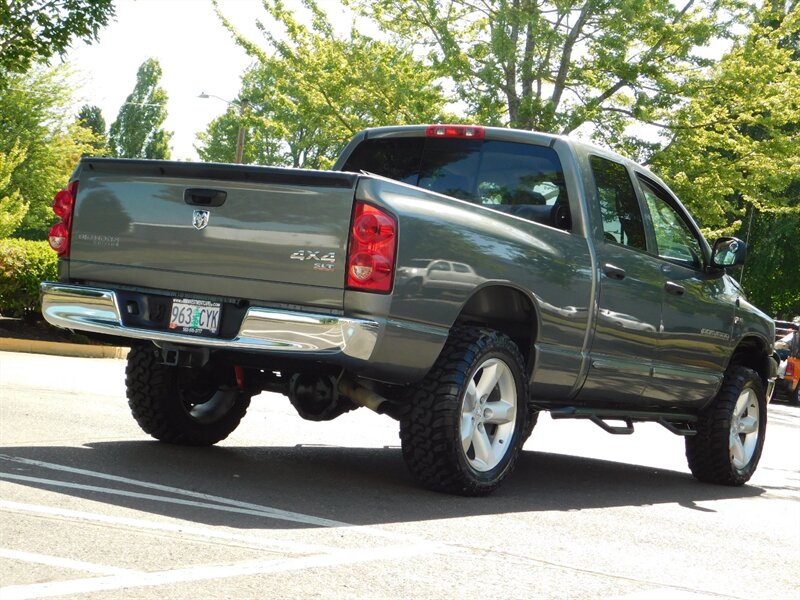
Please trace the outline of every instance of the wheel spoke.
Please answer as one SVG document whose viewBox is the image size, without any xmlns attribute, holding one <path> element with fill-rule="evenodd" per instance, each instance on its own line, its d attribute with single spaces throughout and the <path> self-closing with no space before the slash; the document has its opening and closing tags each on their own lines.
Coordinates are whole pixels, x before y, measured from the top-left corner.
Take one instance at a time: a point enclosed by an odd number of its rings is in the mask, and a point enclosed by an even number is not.
<svg viewBox="0 0 800 600">
<path fill-rule="evenodd" d="M 744 390 L 739 396 L 736 403 L 733 413 L 735 416 L 741 418 L 747 414 L 750 401 L 750 390 Z"/>
<path fill-rule="evenodd" d="M 740 432 L 747 434 L 754 433 L 758 431 L 758 418 L 750 416 L 747 416 L 740 419 Z"/>
<path fill-rule="evenodd" d="M 468 414 L 472 412 L 477 405 L 479 398 L 477 387 L 473 379 L 469 383 L 465 394 L 462 412 L 464 414 Z"/>
<path fill-rule="evenodd" d="M 730 439 L 730 448 L 734 463 L 737 467 L 744 466 L 746 463 L 745 450 L 739 435 L 732 432 Z"/>
<path fill-rule="evenodd" d="M 485 366 L 481 371 L 480 379 L 477 385 L 478 398 L 482 398 L 487 396 L 493 391 L 499 380 L 503 371 L 503 367 L 498 361 Z"/>
<path fill-rule="evenodd" d="M 497 402 L 492 402 L 487 405 L 487 409 L 491 409 L 491 416 L 486 419 L 486 423 L 497 424 L 505 424 L 514 420 L 516 413 L 515 404 L 502 400 Z"/>
<path fill-rule="evenodd" d="M 476 429 L 472 438 L 475 456 L 474 460 L 482 465 L 485 470 L 493 468 L 496 462 L 491 442 L 485 430 Z"/>
<path fill-rule="evenodd" d="M 466 414 L 462 415 L 461 428 L 461 438 L 462 448 L 465 454 L 467 453 L 471 445 L 476 430 L 474 421 L 471 414 Z"/>
</svg>

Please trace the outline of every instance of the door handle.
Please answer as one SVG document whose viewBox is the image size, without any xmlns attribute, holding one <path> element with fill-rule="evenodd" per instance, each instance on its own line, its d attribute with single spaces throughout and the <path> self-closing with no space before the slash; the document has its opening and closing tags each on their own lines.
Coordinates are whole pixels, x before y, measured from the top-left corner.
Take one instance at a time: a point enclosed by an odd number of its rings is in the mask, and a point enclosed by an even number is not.
<svg viewBox="0 0 800 600">
<path fill-rule="evenodd" d="M 603 273 L 608 277 L 615 280 L 622 280 L 625 278 L 626 274 L 625 270 L 610 263 L 603 264 Z"/>
<path fill-rule="evenodd" d="M 670 281 L 667 281 L 664 287 L 668 294 L 669 293 L 678 296 L 682 296 L 685 292 L 685 288 L 682 286 Z"/>
</svg>

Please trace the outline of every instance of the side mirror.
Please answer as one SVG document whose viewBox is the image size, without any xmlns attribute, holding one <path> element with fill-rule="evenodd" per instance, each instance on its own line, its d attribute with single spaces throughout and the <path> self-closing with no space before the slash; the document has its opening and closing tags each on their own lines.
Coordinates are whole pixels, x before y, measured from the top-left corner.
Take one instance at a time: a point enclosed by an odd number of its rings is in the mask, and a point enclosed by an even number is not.
<svg viewBox="0 0 800 600">
<path fill-rule="evenodd" d="M 733 237 L 723 237 L 716 240 L 713 245 L 711 262 L 712 266 L 724 269 L 744 265 L 747 253 L 746 244 L 742 241 Z"/>
</svg>

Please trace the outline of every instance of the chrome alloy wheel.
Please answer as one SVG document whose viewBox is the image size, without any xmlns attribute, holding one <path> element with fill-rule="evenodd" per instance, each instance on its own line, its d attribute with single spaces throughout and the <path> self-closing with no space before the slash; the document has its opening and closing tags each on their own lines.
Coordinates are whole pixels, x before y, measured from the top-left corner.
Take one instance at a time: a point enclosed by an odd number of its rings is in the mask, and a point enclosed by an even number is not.
<svg viewBox="0 0 800 600">
<path fill-rule="evenodd" d="M 738 398 L 731 419 L 729 445 L 729 449 L 732 465 L 737 469 L 743 469 L 748 466 L 758 445 L 759 433 L 759 421 L 761 417 L 759 407 L 758 397 L 752 388 L 744 388 Z"/>
<path fill-rule="evenodd" d="M 514 433 L 518 405 L 517 388 L 512 371 L 506 363 L 496 358 L 490 358 L 481 364 L 474 373 L 463 396 L 461 406 L 461 424 L 460 429 L 462 448 L 468 463 L 474 470 L 481 472 L 490 471 L 500 463 L 511 447 L 511 439 Z"/>
</svg>

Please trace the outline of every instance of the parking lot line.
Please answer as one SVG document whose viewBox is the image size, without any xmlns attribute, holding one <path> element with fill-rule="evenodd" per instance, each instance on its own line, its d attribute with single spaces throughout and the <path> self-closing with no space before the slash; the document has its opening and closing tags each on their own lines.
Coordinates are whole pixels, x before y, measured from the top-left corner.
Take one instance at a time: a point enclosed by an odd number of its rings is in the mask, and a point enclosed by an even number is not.
<svg viewBox="0 0 800 600">
<path fill-rule="evenodd" d="M 348 527 L 353 525 L 343 522 L 320 518 L 309 515 L 233 500 L 226 498 L 144 481 L 51 463 L 6 455 L 0 455 L 0 459 L 16 463 L 106 480 L 115 482 L 174 494 L 212 502 L 217 505 L 226 505 L 258 512 L 260 515 L 282 520 L 325 527 Z"/>
<path fill-rule="evenodd" d="M 430 544 L 344 550 L 333 553 L 285 559 L 248 561 L 231 565 L 215 566 L 211 565 L 146 573 L 129 574 L 36 584 L 9 586 L 0 589 L 0 597 L 4 600 L 34 599 L 67 595 L 158 586 L 239 577 L 265 575 L 274 573 L 305 570 L 378 561 L 414 558 L 436 551 Z"/>
<path fill-rule="evenodd" d="M 236 500 L 155 483 L 47 462 L 0 454 L 0 460 L 99 479 L 128 485 L 206 501 L 201 503 L 165 496 L 150 495 L 107 488 L 95 487 L 48 479 L 28 478 L 31 482 L 45 483 L 52 486 L 71 488 L 159 501 L 252 515 L 322 527 L 344 528 L 381 538 L 413 544 L 427 543 L 442 547 L 438 542 L 426 542 L 422 537 L 383 530 L 377 527 L 353 524 Z M 8 473 L 0 473 L 0 479 L 26 481 L 25 476 Z"/>
<path fill-rule="evenodd" d="M 209 528 L 192 526 L 184 523 L 175 523 L 159 522 L 136 518 L 128 518 L 40 505 L 21 503 L 10 501 L 0 500 L 0 510 L 11 512 L 58 517 L 72 520 L 92 522 L 127 527 L 134 529 L 175 533 L 200 538 L 237 542 L 265 549 L 296 553 L 315 554 L 337 551 L 335 547 L 271 539 L 260 536 L 238 534 Z"/>
<path fill-rule="evenodd" d="M 85 561 L 76 560 L 35 553 L 13 550 L 12 549 L 0 548 L 0 558 L 7 559 L 29 563 L 34 563 L 61 568 L 100 574 L 105 575 L 140 575 L 140 571 L 90 563 Z"/>
<path fill-rule="evenodd" d="M 111 488 L 81 484 L 64 481 L 6 473 L 0 472 L 0 479 L 5 480 L 33 483 L 52 487 L 82 490 L 95 493 L 112 495 L 171 504 L 210 509 L 225 512 L 243 514 L 288 521 L 299 521 L 290 515 L 278 514 L 269 509 L 252 509 L 233 506 L 172 497 L 172 496 L 149 494 Z M 308 524 L 308 519 L 302 519 L 301 523 Z"/>
</svg>

